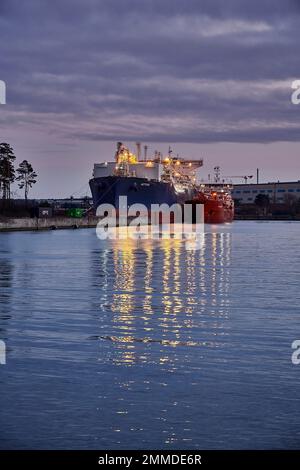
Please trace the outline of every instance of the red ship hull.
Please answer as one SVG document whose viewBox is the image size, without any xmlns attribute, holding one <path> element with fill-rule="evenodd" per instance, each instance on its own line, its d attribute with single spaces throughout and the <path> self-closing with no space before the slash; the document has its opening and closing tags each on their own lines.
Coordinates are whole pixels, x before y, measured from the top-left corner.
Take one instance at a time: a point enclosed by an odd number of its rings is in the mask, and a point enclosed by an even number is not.
<svg viewBox="0 0 300 470">
<path fill-rule="evenodd" d="M 228 207 L 222 203 L 213 200 L 209 200 L 204 203 L 204 217 L 205 223 L 214 224 L 231 223 L 234 218 L 234 211 L 233 207 Z"/>
<path fill-rule="evenodd" d="M 233 222 L 234 218 L 234 202 L 229 192 L 220 191 L 212 190 L 207 190 L 202 192 L 200 191 L 191 203 L 196 204 L 204 204 L 204 222 L 208 224 L 218 224 L 229 223 Z"/>
</svg>

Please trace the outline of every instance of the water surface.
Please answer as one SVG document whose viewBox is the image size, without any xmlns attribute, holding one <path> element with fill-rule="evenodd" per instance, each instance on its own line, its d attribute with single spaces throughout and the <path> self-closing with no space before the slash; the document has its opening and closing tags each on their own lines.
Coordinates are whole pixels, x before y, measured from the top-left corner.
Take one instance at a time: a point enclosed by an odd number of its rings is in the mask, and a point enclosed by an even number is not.
<svg viewBox="0 0 300 470">
<path fill-rule="evenodd" d="M 0 447 L 10 449 L 206 449 L 300 448 L 300 367 L 291 363 L 291 343 L 300 337 L 299 240 L 300 224 L 284 222 L 237 222 L 231 225 L 207 227 L 202 250 L 188 251 L 181 240 L 100 242 L 92 230 L 9 233 L 0 233 L 0 337 L 7 345 L 7 365 L 0 365 Z"/>
</svg>

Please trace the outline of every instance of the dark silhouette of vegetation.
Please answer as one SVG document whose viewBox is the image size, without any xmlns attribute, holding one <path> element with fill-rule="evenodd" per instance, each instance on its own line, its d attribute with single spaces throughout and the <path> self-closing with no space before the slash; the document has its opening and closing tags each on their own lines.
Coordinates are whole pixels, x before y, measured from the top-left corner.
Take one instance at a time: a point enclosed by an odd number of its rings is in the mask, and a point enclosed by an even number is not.
<svg viewBox="0 0 300 470">
<path fill-rule="evenodd" d="M 11 196 L 10 191 L 11 184 L 14 182 L 15 178 L 14 162 L 15 158 L 14 152 L 12 148 L 9 144 L 1 142 L 0 145 L 0 188 L 2 195 L 3 201 L 9 201 Z"/>
<path fill-rule="evenodd" d="M 270 205 L 270 199 L 268 195 L 262 194 L 261 193 L 257 195 L 255 199 L 255 203 L 263 212 L 265 216 Z"/>
<path fill-rule="evenodd" d="M 26 160 L 23 160 L 19 165 L 19 166 L 16 171 L 18 175 L 16 178 L 17 181 L 19 181 L 19 188 L 24 190 L 25 204 L 27 205 L 28 194 L 29 190 L 36 181 L 37 175 L 33 169 L 31 164 Z"/>
<path fill-rule="evenodd" d="M 270 204 L 270 199 L 268 195 L 262 194 L 261 193 L 257 195 L 255 199 L 255 204 L 260 207 L 268 207 Z"/>
<path fill-rule="evenodd" d="M 239 199 L 234 199 L 234 203 L 235 207 L 236 208 L 240 207 L 242 204 L 241 205 L 241 200 Z"/>
<path fill-rule="evenodd" d="M 0 214 L 4 216 L 12 216 L 13 214 L 24 215 L 28 216 L 28 194 L 30 189 L 36 182 L 37 175 L 32 166 L 27 160 L 23 160 L 19 165 L 15 172 L 14 164 L 16 157 L 12 148 L 8 143 L 2 142 L 0 145 Z M 19 181 L 19 189 L 24 189 L 24 197 L 25 203 L 15 199 L 16 195 L 12 198 L 11 186 L 14 181 Z M 32 201 L 29 205 L 32 206 Z"/>
</svg>

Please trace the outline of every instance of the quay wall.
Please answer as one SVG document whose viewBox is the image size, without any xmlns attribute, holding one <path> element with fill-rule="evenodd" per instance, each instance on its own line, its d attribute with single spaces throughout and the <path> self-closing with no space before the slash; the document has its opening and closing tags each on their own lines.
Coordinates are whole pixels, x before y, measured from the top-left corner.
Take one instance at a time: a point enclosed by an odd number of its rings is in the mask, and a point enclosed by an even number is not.
<svg viewBox="0 0 300 470">
<path fill-rule="evenodd" d="M 45 218 L 8 218 L 0 217 L 0 231 L 22 231 L 26 230 L 30 231 L 45 230 L 64 229 L 89 228 L 96 227 L 97 223 L 99 219 L 95 217 L 81 218 L 76 219 L 74 218 L 61 217 Z"/>
</svg>

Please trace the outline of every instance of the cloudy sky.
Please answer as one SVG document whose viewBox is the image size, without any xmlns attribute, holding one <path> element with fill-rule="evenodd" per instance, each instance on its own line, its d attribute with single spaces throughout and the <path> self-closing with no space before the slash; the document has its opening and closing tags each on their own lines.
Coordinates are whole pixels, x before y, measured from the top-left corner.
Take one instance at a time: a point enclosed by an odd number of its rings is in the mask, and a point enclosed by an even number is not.
<svg viewBox="0 0 300 470">
<path fill-rule="evenodd" d="M 39 174 L 39 182 L 32 192 L 33 196 L 64 196 L 85 194 L 93 163 L 112 158 L 116 141 L 148 143 L 150 150 L 166 150 L 171 143 L 175 153 L 205 160 L 203 175 L 207 175 L 215 164 L 222 166 L 224 175 L 252 174 L 260 166 L 263 180 L 300 179 L 300 107 L 291 103 L 291 82 L 300 78 L 299 46 L 300 42 L 300 0 L 131 0 L 0 0 L 0 79 L 7 83 L 7 104 L 0 106 L 0 141 L 7 141 L 14 147 L 18 160 L 30 159 Z"/>
</svg>

